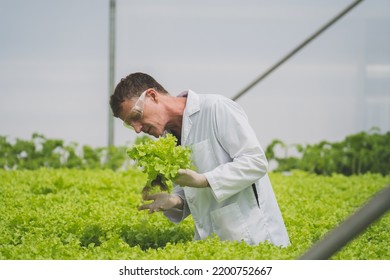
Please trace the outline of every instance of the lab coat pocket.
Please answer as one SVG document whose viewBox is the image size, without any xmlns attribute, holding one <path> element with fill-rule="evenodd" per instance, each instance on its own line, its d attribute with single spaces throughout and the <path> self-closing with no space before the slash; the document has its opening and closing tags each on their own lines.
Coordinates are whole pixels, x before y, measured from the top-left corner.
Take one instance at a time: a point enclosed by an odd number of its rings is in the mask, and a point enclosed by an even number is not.
<svg viewBox="0 0 390 280">
<path fill-rule="evenodd" d="M 234 203 L 218 209 L 211 212 L 211 215 L 213 231 L 219 236 L 220 240 L 235 240 L 240 241 L 242 240 L 250 244 L 250 237 L 246 222 L 237 203 Z"/>
<path fill-rule="evenodd" d="M 216 158 L 213 151 L 210 143 L 208 139 L 192 145 L 191 146 L 192 156 L 192 160 L 197 169 L 198 173 L 204 173 L 212 170 L 217 167 L 217 163 Z"/>
</svg>

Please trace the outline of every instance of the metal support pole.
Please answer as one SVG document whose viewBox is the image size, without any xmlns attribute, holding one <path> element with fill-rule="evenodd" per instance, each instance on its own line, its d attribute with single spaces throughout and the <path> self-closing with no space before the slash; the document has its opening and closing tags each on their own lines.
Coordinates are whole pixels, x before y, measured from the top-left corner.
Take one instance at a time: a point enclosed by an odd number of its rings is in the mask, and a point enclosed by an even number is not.
<svg viewBox="0 0 390 280">
<path fill-rule="evenodd" d="M 115 18 L 116 0 L 110 0 L 109 19 L 109 96 L 111 95 L 114 89 L 115 66 Z M 114 146 L 114 118 L 111 111 L 110 106 L 108 109 L 108 146 Z"/>
<path fill-rule="evenodd" d="M 332 231 L 325 236 L 325 237 L 299 258 L 301 260 L 323 260 L 329 258 L 364 230 L 372 223 L 378 219 L 390 209 L 390 185 L 389 185 L 378 193 L 356 212 Z"/>
<path fill-rule="evenodd" d="M 364 0 L 357 0 L 352 3 L 332 19 L 326 24 L 313 34 L 304 41 L 276 63 L 264 73 L 243 89 L 235 96 L 231 99 L 236 100 L 248 91 L 258 83 L 270 74 L 277 68 L 304 47 L 310 42 L 318 36 L 329 27 L 332 25 L 356 6 Z"/>
</svg>

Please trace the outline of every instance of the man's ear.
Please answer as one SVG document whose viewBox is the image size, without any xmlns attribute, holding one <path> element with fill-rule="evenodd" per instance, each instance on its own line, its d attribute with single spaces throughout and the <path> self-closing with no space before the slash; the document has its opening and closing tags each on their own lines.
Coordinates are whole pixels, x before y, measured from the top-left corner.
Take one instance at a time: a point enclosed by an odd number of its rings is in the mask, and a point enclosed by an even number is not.
<svg viewBox="0 0 390 280">
<path fill-rule="evenodd" d="M 149 90 L 148 90 L 147 94 L 154 102 L 158 103 L 159 101 L 160 94 L 154 89 L 153 88 Z"/>
</svg>

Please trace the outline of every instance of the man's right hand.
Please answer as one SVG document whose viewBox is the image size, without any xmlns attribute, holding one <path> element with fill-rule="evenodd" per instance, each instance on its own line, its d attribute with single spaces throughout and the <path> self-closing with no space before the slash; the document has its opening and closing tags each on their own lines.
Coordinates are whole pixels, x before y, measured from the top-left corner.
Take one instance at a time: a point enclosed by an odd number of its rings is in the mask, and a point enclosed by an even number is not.
<svg viewBox="0 0 390 280">
<path fill-rule="evenodd" d="M 148 209 L 150 214 L 156 212 L 169 210 L 173 208 L 183 209 L 183 202 L 181 198 L 179 196 L 165 193 L 157 193 L 155 194 L 151 194 L 144 197 L 145 200 L 153 200 L 153 202 L 149 204 L 144 204 L 139 207 L 138 210 L 144 210 Z"/>
</svg>

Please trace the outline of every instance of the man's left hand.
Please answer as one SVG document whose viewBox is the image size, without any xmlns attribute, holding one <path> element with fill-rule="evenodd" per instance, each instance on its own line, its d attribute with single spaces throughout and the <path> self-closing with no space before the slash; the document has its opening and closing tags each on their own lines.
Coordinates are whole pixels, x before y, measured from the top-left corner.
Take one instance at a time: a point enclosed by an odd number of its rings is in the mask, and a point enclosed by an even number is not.
<svg viewBox="0 0 390 280">
<path fill-rule="evenodd" d="M 178 171 L 178 175 L 174 181 L 175 183 L 182 186 L 186 186 L 196 188 L 202 188 L 209 187 L 209 184 L 205 176 L 206 175 L 201 174 L 189 169 L 179 169 Z"/>
</svg>

